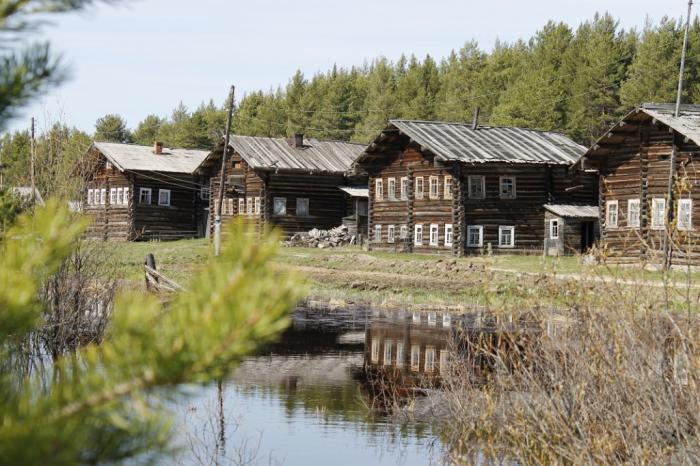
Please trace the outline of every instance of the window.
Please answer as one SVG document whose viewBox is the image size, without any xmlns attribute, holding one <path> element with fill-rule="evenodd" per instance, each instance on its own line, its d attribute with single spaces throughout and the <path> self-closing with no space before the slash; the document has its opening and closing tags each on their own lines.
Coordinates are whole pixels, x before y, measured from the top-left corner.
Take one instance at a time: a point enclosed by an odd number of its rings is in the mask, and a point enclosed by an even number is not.
<svg viewBox="0 0 700 466">
<path fill-rule="evenodd" d="M 408 177 L 402 177 L 401 179 L 400 194 L 401 199 L 405 200 L 408 199 L 409 181 Z"/>
<path fill-rule="evenodd" d="M 223 199 L 223 201 L 221 205 L 221 215 L 229 215 L 232 213 L 229 209 L 228 199 Z"/>
<path fill-rule="evenodd" d="M 105 163 L 105 169 L 107 170 L 111 170 L 113 166 L 112 166 L 111 162 L 107 161 Z"/>
<path fill-rule="evenodd" d="M 253 215 L 254 207 L 253 198 L 251 197 L 247 197 L 246 200 L 246 213 L 248 216 L 252 216 Z"/>
<path fill-rule="evenodd" d="M 468 176 L 468 197 L 472 199 L 485 199 L 485 180 L 484 176 Z"/>
<path fill-rule="evenodd" d="M 374 242 L 376 243 L 380 243 L 382 234 L 381 231 L 381 225 L 375 225 L 374 230 Z"/>
<path fill-rule="evenodd" d="M 639 199 L 628 199 L 628 208 L 627 223 L 628 227 L 633 228 L 640 228 L 640 203 Z"/>
<path fill-rule="evenodd" d="M 439 197 L 439 180 L 438 176 L 430 176 L 429 181 L 429 195 L 430 199 L 438 199 Z"/>
<path fill-rule="evenodd" d="M 452 199 L 452 192 L 453 186 L 452 188 L 453 179 L 451 175 L 445 175 L 444 180 L 444 199 Z"/>
<path fill-rule="evenodd" d="M 376 180 L 375 181 L 375 199 L 379 200 L 383 199 L 383 181 L 382 179 L 378 179 Z"/>
<path fill-rule="evenodd" d="M 651 228 L 657 230 L 663 229 L 665 225 L 666 221 L 666 213 L 665 198 L 653 198 L 652 201 L 652 221 Z"/>
<path fill-rule="evenodd" d="M 606 223 L 605 227 L 609 229 L 618 227 L 618 203 L 617 199 L 612 201 L 607 201 L 606 206 Z"/>
<path fill-rule="evenodd" d="M 425 359 L 424 372 L 434 372 L 436 359 L 435 360 L 436 352 L 435 347 L 431 346 L 426 346 L 425 353 Z"/>
<path fill-rule="evenodd" d="M 442 326 L 445 327 L 450 327 L 451 325 L 451 315 L 449 314 L 443 314 L 442 319 Z"/>
<path fill-rule="evenodd" d="M 421 199 L 423 198 L 424 186 L 424 181 L 423 177 L 416 177 L 415 182 L 415 198 L 417 199 Z"/>
<path fill-rule="evenodd" d="M 238 201 L 238 213 L 239 215 L 243 215 L 245 212 L 245 199 L 243 198 L 239 198 Z M 233 212 L 230 213 L 233 214 Z"/>
<path fill-rule="evenodd" d="M 142 204 L 151 204 L 151 188 L 140 188 L 139 193 L 139 203 Z"/>
<path fill-rule="evenodd" d="M 449 352 L 446 350 L 440 350 L 439 353 L 439 371 L 442 373 L 447 371 L 449 362 Z"/>
<path fill-rule="evenodd" d="M 551 219 L 549 223 L 550 237 L 550 239 L 559 239 L 559 220 L 557 219 Z"/>
<path fill-rule="evenodd" d="M 123 197 L 123 203 L 126 205 L 130 204 L 129 203 L 129 188 L 127 187 L 122 191 L 124 192 Z"/>
<path fill-rule="evenodd" d="M 422 225 L 415 225 L 414 242 L 415 245 L 422 245 Z"/>
<path fill-rule="evenodd" d="M 420 346 L 418 345 L 411 345 L 411 355 L 410 362 L 411 370 L 413 371 L 417 371 L 419 370 L 420 362 Z"/>
<path fill-rule="evenodd" d="M 429 326 L 436 326 L 437 322 L 437 317 L 435 312 L 429 312 L 427 318 L 428 327 Z"/>
<path fill-rule="evenodd" d="M 383 364 L 386 366 L 390 366 L 391 364 L 392 349 L 393 345 L 393 340 L 388 339 L 384 341 L 384 343 Z"/>
<path fill-rule="evenodd" d="M 677 226 L 679 230 L 690 230 L 692 227 L 692 199 L 688 198 L 679 199 L 678 206 L 678 213 Z"/>
<path fill-rule="evenodd" d="M 202 187 L 200 190 L 200 199 L 203 200 L 209 200 L 210 198 L 210 188 L 208 187 Z"/>
<path fill-rule="evenodd" d="M 230 215 L 234 215 L 234 199 L 232 198 L 227 198 L 226 201 L 228 205 L 228 214 Z"/>
<path fill-rule="evenodd" d="M 117 192 L 116 188 L 110 188 L 110 205 L 116 205 L 117 203 Z"/>
<path fill-rule="evenodd" d="M 257 216 L 258 215 L 261 213 L 261 198 L 259 197 L 255 197 L 254 200 L 254 212 Z M 307 214 L 308 212 L 308 201 L 307 203 Z"/>
<path fill-rule="evenodd" d="M 402 341 L 397 341 L 396 346 L 396 367 L 400 367 L 404 365 L 404 342 Z"/>
<path fill-rule="evenodd" d="M 123 188 L 117 188 L 117 204 L 119 205 L 123 205 L 124 203 L 123 192 Z"/>
<path fill-rule="evenodd" d="M 378 363 L 379 357 L 379 344 L 380 344 L 379 340 L 372 340 L 371 349 L 371 359 L 372 363 Z"/>
<path fill-rule="evenodd" d="M 408 235 L 408 229 L 407 225 L 401 225 L 400 228 L 400 239 L 403 240 L 407 239 Z"/>
<path fill-rule="evenodd" d="M 100 191 L 100 203 L 101 205 L 105 205 L 106 203 L 107 192 L 106 188 L 102 188 Z"/>
<path fill-rule="evenodd" d="M 429 234 L 430 232 L 429 240 L 429 244 L 432 246 L 437 246 L 439 245 L 438 240 L 439 232 L 439 228 L 437 224 L 431 224 Z"/>
<path fill-rule="evenodd" d="M 483 247 L 483 226 L 479 225 L 468 225 L 467 228 L 467 247 Z"/>
<path fill-rule="evenodd" d="M 390 243 L 394 243 L 395 241 L 395 226 L 390 224 L 387 228 L 387 242 Z"/>
<path fill-rule="evenodd" d="M 510 248 L 514 247 L 514 226 L 499 226 L 499 247 L 506 248 Z"/>
<path fill-rule="evenodd" d="M 395 193 L 396 195 L 396 183 L 395 178 L 388 178 L 387 181 L 388 197 L 391 201 L 396 199 Z"/>
<path fill-rule="evenodd" d="M 275 197 L 273 201 L 273 215 L 286 215 L 286 198 L 282 197 Z"/>
<path fill-rule="evenodd" d="M 501 198 L 506 199 L 512 199 L 516 197 L 516 181 L 515 177 L 511 176 L 504 176 L 500 177 L 499 190 L 499 194 Z"/>
<path fill-rule="evenodd" d="M 87 192 L 87 203 L 88 205 L 92 205 L 94 201 L 94 190 L 92 189 L 88 189 Z"/>
<path fill-rule="evenodd" d="M 302 217 L 310 216 L 309 215 L 309 199 L 307 198 L 297 198 L 296 201 L 296 215 Z"/>
<path fill-rule="evenodd" d="M 158 205 L 161 206 L 170 206 L 171 195 L 171 191 L 168 189 L 160 189 L 159 192 Z"/>
<path fill-rule="evenodd" d="M 447 247 L 451 247 L 453 244 L 453 225 L 451 224 L 446 224 L 445 226 L 444 239 L 444 245 Z"/>
</svg>

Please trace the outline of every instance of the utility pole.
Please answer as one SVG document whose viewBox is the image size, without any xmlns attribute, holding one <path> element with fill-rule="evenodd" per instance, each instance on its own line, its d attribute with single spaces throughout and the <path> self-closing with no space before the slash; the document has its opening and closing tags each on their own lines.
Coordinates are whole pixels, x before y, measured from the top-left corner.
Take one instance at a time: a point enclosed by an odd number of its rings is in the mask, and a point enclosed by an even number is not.
<svg viewBox="0 0 700 466">
<path fill-rule="evenodd" d="M 677 139 L 676 132 L 673 130 L 673 139 L 671 156 L 669 162 L 669 171 L 667 201 L 667 210 L 666 214 L 667 220 L 667 225 L 664 243 L 664 269 L 669 269 L 672 262 L 672 244 L 670 234 L 670 228 L 673 217 L 673 198 L 676 174 L 677 146 Z M 684 72 L 691 14 L 692 4 L 692 0 L 689 0 L 688 5 L 680 65 L 678 83 L 676 102 L 674 116 L 677 119 L 680 115 L 684 78 Z"/>
<path fill-rule="evenodd" d="M 31 198 L 30 196 L 32 206 L 34 206 L 36 201 L 35 194 L 36 189 L 35 180 L 35 119 L 33 116 L 31 119 L 31 132 L 30 155 L 30 168 L 31 190 Z"/>
<path fill-rule="evenodd" d="M 232 120 L 232 115 L 234 103 L 235 86 L 232 85 L 230 89 L 228 114 L 227 119 L 227 124 L 225 136 L 221 167 L 221 174 L 219 188 L 219 196 L 216 202 L 214 232 L 214 255 L 219 257 L 221 248 L 221 215 L 223 203 L 225 186 L 225 182 L 226 162 L 227 158 Z"/>
</svg>

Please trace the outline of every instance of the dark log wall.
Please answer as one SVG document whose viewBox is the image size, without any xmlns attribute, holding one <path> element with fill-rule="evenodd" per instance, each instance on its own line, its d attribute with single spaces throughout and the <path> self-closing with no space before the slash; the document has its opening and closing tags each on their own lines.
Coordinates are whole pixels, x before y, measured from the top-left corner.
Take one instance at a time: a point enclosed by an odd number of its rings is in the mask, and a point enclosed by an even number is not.
<svg viewBox="0 0 700 466">
<path fill-rule="evenodd" d="M 436 167 L 431 156 L 422 153 L 417 145 L 409 144 L 405 149 L 386 154 L 386 164 L 370 171 L 369 183 L 370 211 L 368 232 L 371 248 L 377 250 L 428 252 L 453 252 L 453 245 L 445 245 L 445 225 L 453 225 L 453 243 L 456 239 L 454 231 L 453 199 L 456 181 L 450 167 Z M 438 225 L 438 245 L 430 245 L 430 225 Z M 406 199 L 401 199 L 401 180 L 405 176 L 408 180 L 408 189 Z M 431 176 L 438 181 L 437 196 L 431 198 L 430 193 Z M 452 188 L 449 195 L 445 196 L 445 176 L 453 178 Z M 417 245 L 415 239 L 416 225 L 422 225 L 422 243 Z M 416 192 L 416 179 L 423 179 L 423 193 L 420 197 Z M 390 244 L 388 233 L 390 225 L 394 227 L 395 235 L 394 242 Z M 383 193 L 381 198 L 377 198 L 377 180 L 381 180 Z M 406 240 L 400 238 L 401 227 L 405 225 L 408 233 Z M 389 188 L 389 179 L 395 180 L 395 190 L 391 194 Z M 381 235 L 377 238 L 376 231 L 377 226 L 381 227 Z"/>
<path fill-rule="evenodd" d="M 103 240 L 124 241 L 131 239 L 133 233 L 132 222 L 132 211 L 133 187 L 128 176 L 124 174 L 107 162 L 104 157 L 99 157 L 96 171 L 86 183 L 83 195 L 83 204 L 85 208 L 85 213 L 91 218 L 91 223 L 86 234 L 86 238 Z M 129 202 L 125 204 L 112 204 L 110 197 L 112 188 L 129 188 Z M 106 197 L 104 205 L 97 202 L 88 203 L 88 190 L 94 190 L 99 193 L 101 189 L 105 189 Z"/>
</svg>

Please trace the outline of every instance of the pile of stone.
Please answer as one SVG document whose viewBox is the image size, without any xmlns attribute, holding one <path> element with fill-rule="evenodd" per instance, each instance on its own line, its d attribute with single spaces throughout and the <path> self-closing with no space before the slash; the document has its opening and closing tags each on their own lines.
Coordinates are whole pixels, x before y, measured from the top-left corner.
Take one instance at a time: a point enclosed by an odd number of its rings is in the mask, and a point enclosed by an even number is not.
<svg viewBox="0 0 700 466">
<path fill-rule="evenodd" d="M 350 235 L 346 226 L 342 225 L 329 230 L 320 230 L 315 228 L 307 232 L 293 234 L 290 239 L 284 243 L 285 246 L 294 247 L 329 248 L 355 244 L 356 238 L 354 235 Z"/>
</svg>

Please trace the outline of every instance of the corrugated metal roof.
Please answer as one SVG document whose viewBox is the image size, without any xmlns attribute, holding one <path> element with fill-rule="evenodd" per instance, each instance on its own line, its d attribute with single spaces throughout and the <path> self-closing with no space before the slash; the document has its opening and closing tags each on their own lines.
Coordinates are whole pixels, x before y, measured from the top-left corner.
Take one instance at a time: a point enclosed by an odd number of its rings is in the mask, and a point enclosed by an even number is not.
<svg viewBox="0 0 700 466">
<path fill-rule="evenodd" d="M 157 155 L 153 153 L 153 147 L 140 145 L 102 142 L 94 142 L 93 146 L 103 154 L 113 164 L 122 171 L 153 171 L 192 174 L 209 153 L 207 151 L 188 149 L 175 149 L 163 148 L 163 153 Z"/>
<path fill-rule="evenodd" d="M 324 141 L 312 138 L 304 140 L 304 144 L 302 148 L 293 147 L 285 138 L 270 138 L 232 135 L 230 139 L 230 145 L 253 169 L 269 169 L 315 171 L 345 173 L 351 168 L 352 164 L 363 151 L 366 146 L 358 144 L 336 141 Z"/>
<path fill-rule="evenodd" d="M 599 214 L 599 210 L 598 206 L 590 205 L 560 204 L 545 204 L 544 208 L 549 211 L 558 216 L 568 218 L 598 218 Z"/>
<path fill-rule="evenodd" d="M 390 120 L 390 123 L 419 144 L 432 152 L 442 161 L 459 161 L 469 163 L 500 162 L 513 163 L 543 163 L 569 165 L 581 158 L 586 149 L 560 133 L 513 127 L 493 127 L 481 126 L 474 130 L 470 124 L 401 120 Z"/>
<path fill-rule="evenodd" d="M 690 139 L 696 144 L 700 145 L 700 106 L 692 105 L 682 105 L 678 117 L 674 116 L 676 107 L 672 104 L 645 104 L 639 109 L 653 118 L 677 131 L 677 132 Z"/>
<path fill-rule="evenodd" d="M 368 198 L 369 194 L 369 191 L 367 187 L 360 187 L 342 186 L 338 186 L 339 189 L 345 192 L 351 196 L 354 197 Z"/>
</svg>

